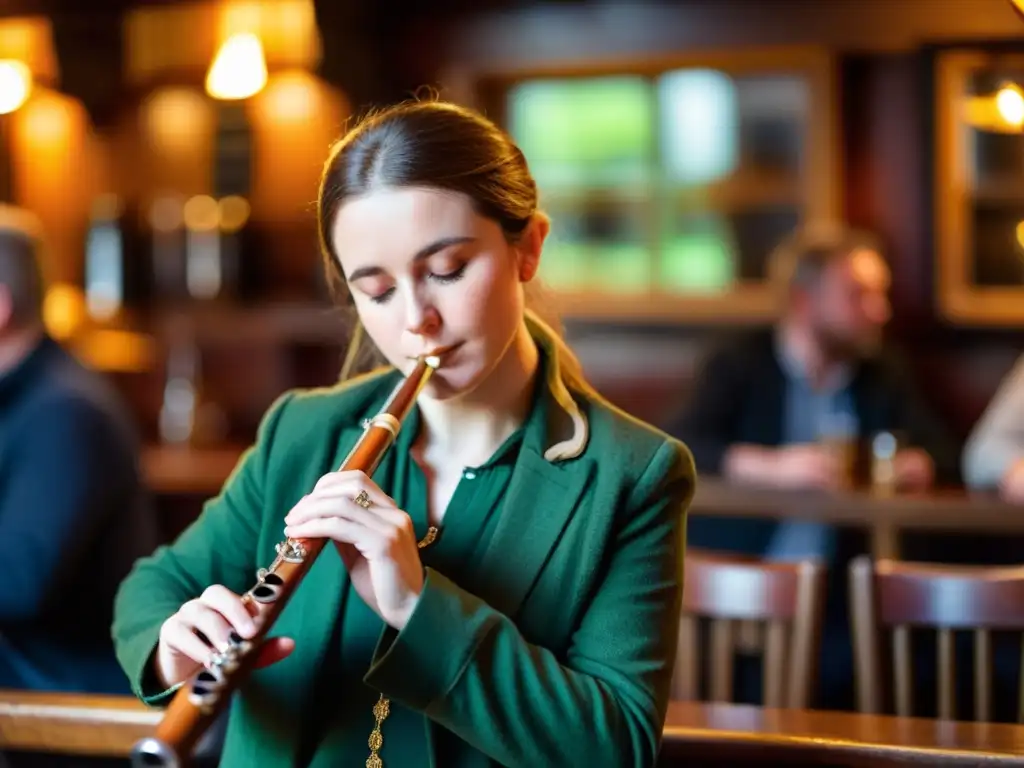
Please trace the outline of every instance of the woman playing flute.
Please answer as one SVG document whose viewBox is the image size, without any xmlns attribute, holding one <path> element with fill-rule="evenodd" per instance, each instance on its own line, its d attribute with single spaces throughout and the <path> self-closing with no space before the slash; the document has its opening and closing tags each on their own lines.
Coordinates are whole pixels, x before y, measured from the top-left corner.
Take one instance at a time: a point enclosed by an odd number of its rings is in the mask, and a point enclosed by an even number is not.
<svg viewBox="0 0 1024 768">
<path fill-rule="evenodd" d="M 327 538 L 335 542 L 315 563 L 279 617 L 256 670 L 232 701 L 221 766 L 445 766 L 652 766 L 659 748 L 674 661 L 682 589 L 685 519 L 696 478 L 686 446 L 609 405 L 587 384 L 578 362 L 558 334 L 527 305 L 527 288 L 537 273 L 549 227 L 524 157 L 504 131 L 471 110 L 435 101 L 417 100 L 366 117 L 334 146 L 323 171 L 317 206 L 327 273 L 359 321 L 345 365 L 350 373 L 363 343 L 384 365 L 328 388 L 284 393 L 268 411 L 251 446 L 219 494 L 177 540 L 138 563 L 119 593 L 113 630 L 121 663 L 140 698 L 157 707 L 234 635 L 246 638 L 255 630 L 240 597 L 282 537 Z M 426 352 L 442 359 L 373 478 L 364 473 L 335 471 L 397 381 Z"/>
</svg>

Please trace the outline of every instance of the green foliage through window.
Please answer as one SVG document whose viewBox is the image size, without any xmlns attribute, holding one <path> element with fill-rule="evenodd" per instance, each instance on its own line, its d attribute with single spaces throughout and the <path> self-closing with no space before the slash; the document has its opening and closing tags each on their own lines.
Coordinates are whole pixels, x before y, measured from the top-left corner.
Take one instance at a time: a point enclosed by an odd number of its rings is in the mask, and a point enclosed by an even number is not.
<svg viewBox="0 0 1024 768">
<path fill-rule="evenodd" d="M 728 291 L 739 281 L 762 279 L 765 259 L 779 237 L 774 227 L 746 225 L 771 215 L 795 223 L 800 220 L 804 123 L 809 109 L 807 87 L 801 75 L 763 75 L 738 77 L 711 69 L 687 69 L 663 73 L 660 77 L 614 76 L 527 80 L 514 85 L 507 97 L 507 127 L 523 151 L 539 184 L 542 204 L 552 217 L 552 231 L 541 274 L 554 289 L 619 293 L 713 294 Z"/>
</svg>

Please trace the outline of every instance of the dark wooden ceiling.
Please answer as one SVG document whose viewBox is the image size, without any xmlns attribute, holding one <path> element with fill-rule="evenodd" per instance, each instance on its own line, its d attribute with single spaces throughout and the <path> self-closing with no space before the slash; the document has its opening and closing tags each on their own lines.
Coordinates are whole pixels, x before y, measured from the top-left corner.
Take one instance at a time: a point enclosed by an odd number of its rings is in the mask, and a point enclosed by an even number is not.
<svg viewBox="0 0 1024 768">
<path fill-rule="evenodd" d="M 182 0 L 0 0 L 0 16 L 45 15 L 43 16 L 119 13 L 131 7 L 171 4 Z"/>
<path fill-rule="evenodd" d="M 133 7 L 178 4 L 184 4 L 196 0 L 0 0 L 0 16 L 41 15 L 45 16 L 119 13 Z M 394 20 L 399 22 L 427 14 L 469 12 L 467 11 L 523 8 L 540 4 L 534 0 L 433 0 L 429 3 L 418 3 L 413 0 L 379 0 L 373 3 L 367 3 L 363 0 L 332 0 L 332 4 L 340 6 L 367 5 L 394 14 Z M 549 0 L 543 4 L 552 5 L 584 4 L 587 0 Z"/>
</svg>

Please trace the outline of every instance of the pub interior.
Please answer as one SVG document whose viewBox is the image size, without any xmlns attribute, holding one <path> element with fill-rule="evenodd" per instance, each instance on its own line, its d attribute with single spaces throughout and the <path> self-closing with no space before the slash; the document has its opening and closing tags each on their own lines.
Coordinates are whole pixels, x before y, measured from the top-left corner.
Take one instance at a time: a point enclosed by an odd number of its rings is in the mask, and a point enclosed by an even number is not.
<svg viewBox="0 0 1024 768">
<path fill-rule="evenodd" d="M 688 445 L 698 477 L 687 517 L 684 589 L 670 696 L 657 765 L 1024 765 L 1024 469 L 1024 203 L 1024 2 L 1017 0 L 733 0 L 400 3 L 388 0 L 13 0 L 0 4 L 0 193 L 3 203 L 32 213 L 44 232 L 42 314 L 47 336 L 114 387 L 141 438 L 136 460 L 152 504 L 151 538 L 118 545 L 142 555 L 181 536 L 228 481 L 272 405 L 287 390 L 335 385 L 354 326 L 332 299 L 317 233 L 316 194 L 329 149 L 356 117 L 405 99 L 438 97 L 479 110 L 510 134 L 531 167 L 551 228 L 540 269 L 544 311 L 556 320 L 593 386 L 613 405 Z M 4 658 L 31 621 L 0 598 L 0 766 L 128 765 L 132 745 L 153 733 L 162 715 L 133 696 L 126 678 L 111 687 L 19 681 Z M 13 418 L 5 420 L 5 380 L 15 375 L 0 327 L 0 550 L 11 573 L 29 565 L 49 514 L 15 507 Z M 858 341 L 880 331 L 887 362 L 852 376 L 852 390 L 800 377 L 773 355 L 787 338 L 806 353 L 814 317 L 844 350 Z M 91 570 L 118 560 L 85 539 L 53 557 L 70 584 L 49 598 L 70 605 L 107 597 Z M 775 266 L 799 251 L 843 251 L 818 270 L 824 304 L 791 273 L 780 284 Z M 196 765 L 218 764 L 216 727 L 196 752 Z M 43 484 L 63 484 L 65 467 L 48 467 Z"/>
</svg>

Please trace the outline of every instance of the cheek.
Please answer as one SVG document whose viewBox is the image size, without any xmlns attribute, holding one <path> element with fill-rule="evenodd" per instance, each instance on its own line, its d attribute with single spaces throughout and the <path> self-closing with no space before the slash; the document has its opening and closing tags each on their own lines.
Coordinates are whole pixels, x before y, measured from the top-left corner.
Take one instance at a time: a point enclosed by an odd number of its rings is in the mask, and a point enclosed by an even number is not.
<svg viewBox="0 0 1024 768">
<path fill-rule="evenodd" d="M 515 310 L 517 284 L 512 277 L 495 262 L 488 262 L 464 281 L 464 289 L 450 308 L 446 318 L 447 322 L 479 327 L 485 333 L 496 332 L 503 328 L 509 321 L 517 319 Z"/>
<path fill-rule="evenodd" d="M 384 356 L 390 359 L 401 356 L 400 346 L 403 329 L 400 322 L 400 313 L 389 311 L 387 305 L 381 306 L 371 304 L 367 307 L 360 306 L 360 318 L 365 332 Z"/>
</svg>

